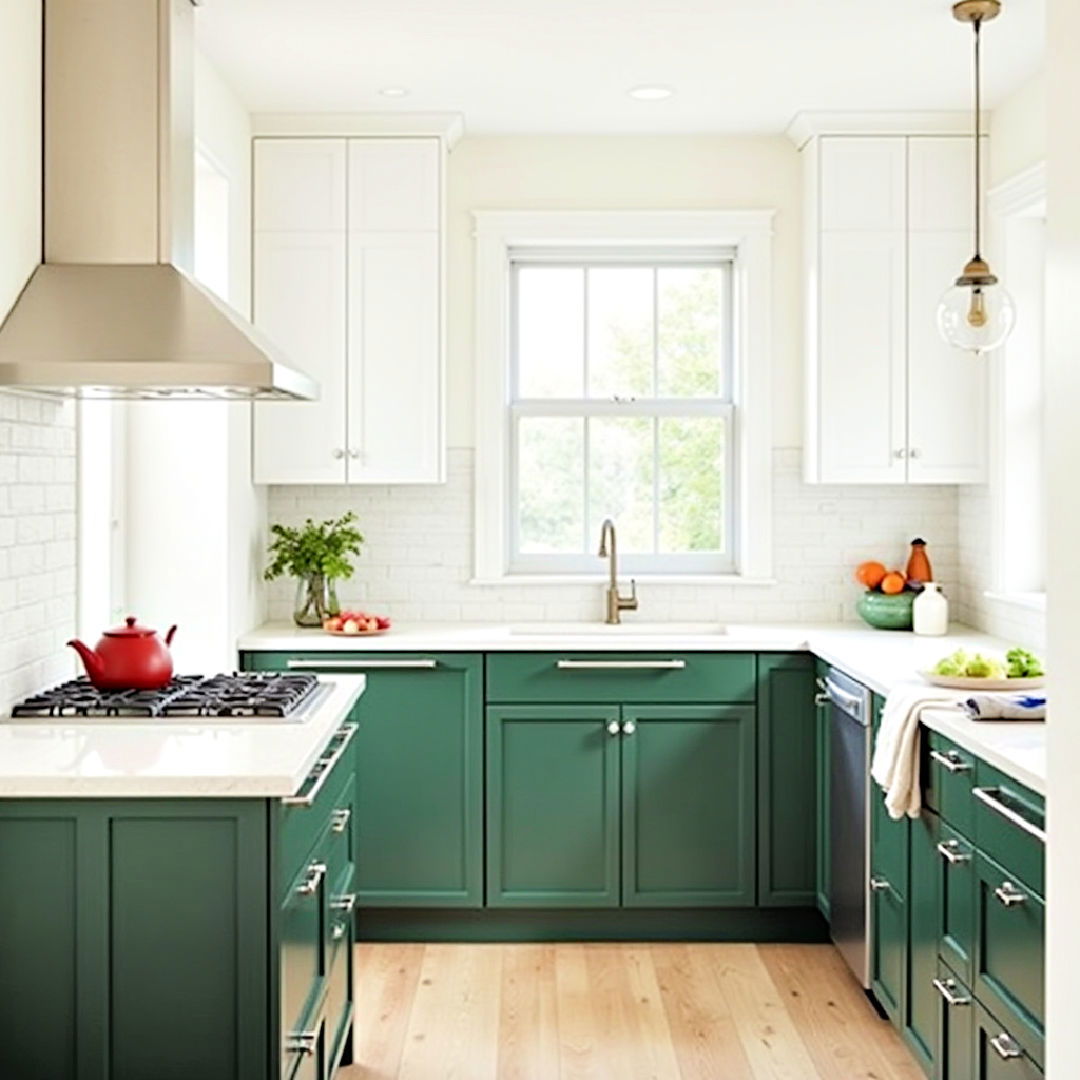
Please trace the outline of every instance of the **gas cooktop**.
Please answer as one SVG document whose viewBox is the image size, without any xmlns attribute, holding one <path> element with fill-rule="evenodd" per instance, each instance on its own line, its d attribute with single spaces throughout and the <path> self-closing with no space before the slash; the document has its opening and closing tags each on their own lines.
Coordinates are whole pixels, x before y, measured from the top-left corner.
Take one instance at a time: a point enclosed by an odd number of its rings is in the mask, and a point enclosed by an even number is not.
<svg viewBox="0 0 1080 1080">
<path fill-rule="evenodd" d="M 235 722 L 303 720 L 322 696 L 318 678 L 313 674 L 238 673 L 209 676 L 177 676 L 164 688 L 154 691 L 99 691 L 85 678 L 74 679 L 30 697 L 14 706 L 11 713 L 13 719 L 135 721 L 142 719 L 198 719 Z"/>
</svg>

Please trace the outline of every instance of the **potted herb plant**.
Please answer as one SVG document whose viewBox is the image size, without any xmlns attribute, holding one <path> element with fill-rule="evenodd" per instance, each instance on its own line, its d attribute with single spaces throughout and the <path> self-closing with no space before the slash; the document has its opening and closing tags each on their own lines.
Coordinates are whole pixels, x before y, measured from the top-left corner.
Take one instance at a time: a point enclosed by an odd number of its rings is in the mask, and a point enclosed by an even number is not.
<svg viewBox="0 0 1080 1080">
<path fill-rule="evenodd" d="M 276 524 L 271 526 L 272 540 L 268 549 L 270 561 L 263 574 L 267 581 L 289 574 L 297 579 L 297 588 L 293 611 L 294 622 L 300 627 L 320 627 L 325 620 L 341 611 L 336 594 L 336 580 L 351 577 L 354 569 L 349 556 L 360 554 L 363 537 L 354 524 L 357 515 L 350 511 L 338 519 L 317 523 L 308 518 L 300 528 Z"/>
</svg>

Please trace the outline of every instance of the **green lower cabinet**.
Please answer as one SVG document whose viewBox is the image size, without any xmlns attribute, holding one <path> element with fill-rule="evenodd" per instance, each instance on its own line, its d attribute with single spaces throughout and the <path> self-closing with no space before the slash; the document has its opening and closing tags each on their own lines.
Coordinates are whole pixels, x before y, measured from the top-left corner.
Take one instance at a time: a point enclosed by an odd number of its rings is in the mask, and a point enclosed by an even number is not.
<svg viewBox="0 0 1080 1080">
<path fill-rule="evenodd" d="M 908 920 L 906 900 L 890 883 L 880 878 L 872 879 L 871 904 L 871 988 L 876 999 L 890 1019 L 898 1028 L 902 1027 L 907 976 L 908 932 Z"/>
<path fill-rule="evenodd" d="M 974 1006 L 974 1041 L 970 1077 L 974 1080 L 1042 1080 L 1044 1074 L 1039 1062 L 1032 1053 L 1032 1048 L 1014 1028 L 1002 1023 L 977 1001 Z"/>
<path fill-rule="evenodd" d="M 940 860 L 940 871 L 937 878 L 939 894 L 939 916 L 940 920 L 938 950 L 941 957 L 965 984 L 971 985 L 974 976 L 973 963 L 975 928 L 975 849 L 970 840 L 941 820 L 936 852 Z"/>
<path fill-rule="evenodd" d="M 616 907 L 620 901 L 620 766 L 621 718 L 618 706 L 556 706 L 491 706 L 487 711 L 487 902 L 489 907 Z"/>
<path fill-rule="evenodd" d="M 972 1070 L 972 1057 L 974 1049 L 975 1004 L 970 990 L 944 962 L 939 961 L 933 984 L 937 1005 L 937 1040 L 934 1057 L 934 1070 L 930 1075 L 936 1080 L 974 1080 L 975 1074 Z"/>
<path fill-rule="evenodd" d="M 813 658 L 808 653 L 762 654 L 758 657 L 757 723 L 758 754 L 758 905 L 809 907 L 817 903 L 817 831 L 814 817 L 818 799 L 817 780 L 812 764 L 816 756 L 816 743 Z"/>
<path fill-rule="evenodd" d="M 621 715 L 622 841 L 622 904 L 629 907 L 731 906 L 752 907 L 755 901 L 754 708 L 741 706 L 623 706 Z"/>
<path fill-rule="evenodd" d="M 824 697 L 824 679 L 829 667 L 824 661 L 816 660 L 815 665 L 815 692 L 814 696 L 815 732 L 815 821 L 816 825 L 815 864 L 815 890 L 817 907 L 827 921 L 830 917 L 831 867 L 829 807 L 830 803 L 831 739 L 830 728 L 831 724 L 829 704 Z"/>
<path fill-rule="evenodd" d="M 335 660 L 341 662 L 340 672 L 366 675 L 367 686 L 351 717 L 360 724 L 354 740 L 356 777 L 356 823 L 354 831 L 355 890 L 360 907 L 481 907 L 483 903 L 483 691 L 483 658 L 480 654 L 344 653 L 313 654 L 247 653 L 242 658 L 245 667 L 257 670 L 284 670 L 291 661 L 317 660 L 320 674 L 333 676 Z"/>
<path fill-rule="evenodd" d="M 939 879 L 943 871 L 939 851 L 940 822 L 936 815 L 924 809 L 920 817 L 909 822 L 910 868 L 907 900 L 909 927 L 907 980 L 904 1013 L 904 1036 L 927 1075 L 932 1075 L 936 1048 L 939 1040 L 940 996 L 933 983 L 938 974 L 938 952 L 941 923 L 941 890 Z"/>
</svg>

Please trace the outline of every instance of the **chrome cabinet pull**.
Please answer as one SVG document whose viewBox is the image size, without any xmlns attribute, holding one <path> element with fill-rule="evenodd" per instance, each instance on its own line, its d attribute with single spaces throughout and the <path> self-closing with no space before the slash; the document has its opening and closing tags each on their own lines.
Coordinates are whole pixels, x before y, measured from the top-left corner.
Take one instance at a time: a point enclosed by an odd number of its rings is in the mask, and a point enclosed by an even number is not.
<svg viewBox="0 0 1080 1080">
<path fill-rule="evenodd" d="M 340 941 L 345 935 L 347 927 L 344 923 L 336 923 L 331 932 L 331 939 L 334 941 Z"/>
<path fill-rule="evenodd" d="M 952 978 L 944 979 L 934 978 L 931 983 L 950 1007 L 967 1006 L 971 1004 L 971 998 L 955 993 L 959 984 Z"/>
<path fill-rule="evenodd" d="M 622 725 L 622 733 L 627 736 L 631 736 L 635 734 L 636 730 L 636 723 L 632 720 L 625 720 Z"/>
<path fill-rule="evenodd" d="M 286 665 L 289 670 L 310 670 L 314 671 L 333 670 L 431 670 L 438 668 L 438 661 L 434 659 L 336 659 L 332 660 L 312 659 L 289 659 Z"/>
<path fill-rule="evenodd" d="M 607 723 L 606 727 L 607 733 L 611 736 L 617 736 L 621 730 L 619 722 L 616 720 L 612 720 Z"/>
<path fill-rule="evenodd" d="M 322 787 L 350 744 L 358 729 L 358 723 L 345 723 L 334 736 L 340 741 L 332 753 L 320 759 L 313 768 L 308 780 L 315 778 L 315 782 L 307 794 L 282 797 L 281 803 L 286 806 L 310 808 L 314 803 Z"/>
<path fill-rule="evenodd" d="M 302 895 L 309 896 L 316 893 L 328 869 L 327 864 L 322 862 L 312 862 L 308 868 L 308 875 L 295 890 Z"/>
<path fill-rule="evenodd" d="M 355 906 L 356 901 L 356 897 L 355 893 L 346 893 L 338 896 L 331 900 L 330 904 L 331 910 L 340 911 L 350 915 Z"/>
<path fill-rule="evenodd" d="M 975 797 L 995 812 L 1028 834 L 1045 844 L 1047 835 L 1043 829 L 1029 821 L 1015 810 L 1000 801 L 997 797 L 1001 792 L 1001 788 L 991 787 L 987 788 L 976 787 L 971 790 Z"/>
<path fill-rule="evenodd" d="M 286 1052 L 307 1056 L 314 1055 L 319 1037 L 319 1031 L 305 1031 L 293 1032 L 286 1036 L 285 1043 Z"/>
<path fill-rule="evenodd" d="M 1027 899 L 1027 895 L 1016 887 L 1015 884 L 1009 881 L 1005 881 L 994 890 L 995 895 L 1001 904 L 1007 908 L 1024 903 Z"/>
<path fill-rule="evenodd" d="M 869 883 L 871 890 L 879 892 L 890 890 L 891 886 L 886 878 L 875 876 L 870 878 Z"/>
<path fill-rule="evenodd" d="M 555 662 L 558 670 L 681 670 L 686 668 L 686 661 L 679 659 L 627 661 L 616 660 L 612 661 L 561 659 Z"/>
<path fill-rule="evenodd" d="M 1002 1032 L 989 1040 L 990 1044 L 1002 1059 L 1008 1060 L 1022 1056 L 1022 1049 L 1012 1037 L 1006 1033 Z"/>
<path fill-rule="evenodd" d="M 969 772 L 973 769 L 971 763 L 964 760 L 958 752 L 951 750 L 946 753 L 936 750 L 930 750 L 930 756 L 933 761 L 939 764 L 951 773 L 960 773 Z"/>
<path fill-rule="evenodd" d="M 343 833 L 346 829 L 350 820 L 352 811 L 349 807 L 335 809 L 331 815 L 331 831 L 338 834 Z"/>
<path fill-rule="evenodd" d="M 954 865 L 970 862 L 972 858 L 970 851 L 965 851 L 959 841 L 955 840 L 948 840 L 950 841 L 940 842 L 936 845 L 936 849 L 941 856 L 946 859 L 949 864 Z"/>
</svg>

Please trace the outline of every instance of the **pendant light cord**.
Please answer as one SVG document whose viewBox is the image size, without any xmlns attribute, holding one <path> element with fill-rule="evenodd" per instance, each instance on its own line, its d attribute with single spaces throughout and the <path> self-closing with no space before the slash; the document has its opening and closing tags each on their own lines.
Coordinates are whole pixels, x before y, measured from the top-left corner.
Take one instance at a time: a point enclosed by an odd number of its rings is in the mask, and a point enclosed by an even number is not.
<svg viewBox="0 0 1080 1080">
<path fill-rule="evenodd" d="M 974 44 L 974 133 L 974 168 L 975 190 L 974 225 L 975 241 L 975 259 L 981 259 L 981 194 L 982 190 L 981 173 L 981 32 L 982 18 L 976 18 L 973 22 Z"/>
</svg>

